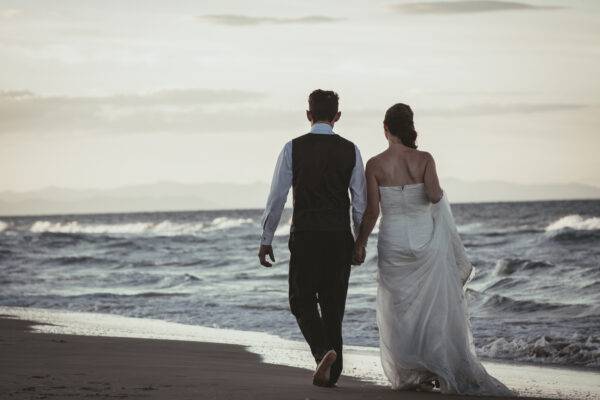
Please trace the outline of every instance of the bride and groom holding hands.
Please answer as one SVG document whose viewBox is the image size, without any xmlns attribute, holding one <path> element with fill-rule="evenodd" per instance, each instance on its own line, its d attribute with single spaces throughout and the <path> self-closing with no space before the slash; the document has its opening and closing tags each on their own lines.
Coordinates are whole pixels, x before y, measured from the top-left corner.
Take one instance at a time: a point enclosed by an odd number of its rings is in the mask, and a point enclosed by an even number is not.
<svg viewBox="0 0 600 400">
<path fill-rule="evenodd" d="M 278 158 L 262 223 L 263 231 L 258 257 L 262 266 L 271 267 L 274 256 L 271 244 L 289 192 L 293 187 L 293 212 L 289 243 L 289 304 L 317 364 L 312 384 L 328 387 L 335 386 L 343 367 L 342 344 L 342 326 L 351 266 L 365 262 L 367 241 L 381 213 L 377 247 L 377 323 L 379 331 L 382 367 L 393 388 L 403 390 L 432 390 L 437 387 L 442 393 L 507 396 L 513 394 L 507 387 L 489 375 L 476 356 L 469 321 L 467 302 L 463 288 L 471 275 L 472 269 L 457 231 L 446 196 L 440 186 L 433 157 L 429 153 L 417 150 L 413 113 L 408 105 L 397 103 L 386 111 L 383 123 L 388 148 L 368 161 L 365 170 L 358 146 L 334 133 L 333 128 L 340 117 L 338 96 L 334 91 L 315 90 L 309 95 L 307 117 L 311 124 L 311 131 L 286 143 Z M 351 233 L 351 222 L 356 236 Z"/>
</svg>

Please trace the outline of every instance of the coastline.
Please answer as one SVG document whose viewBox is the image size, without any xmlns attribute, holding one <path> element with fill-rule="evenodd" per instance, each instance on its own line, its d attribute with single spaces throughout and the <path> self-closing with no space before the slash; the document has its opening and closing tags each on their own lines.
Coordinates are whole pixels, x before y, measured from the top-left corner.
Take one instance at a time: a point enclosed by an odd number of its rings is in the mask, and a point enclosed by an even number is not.
<svg viewBox="0 0 600 400">
<path fill-rule="evenodd" d="M 399 393 L 391 390 L 381 372 L 377 349 L 348 346 L 345 354 L 347 362 L 340 388 L 330 390 L 313 387 L 310 381 L 312 364 L 304 343 L 289 341 L 264 333 L 227 330 L 194 326 L 155 320 L 100 314 L 13 307 L 0 307 L 0 321 L 4 359 L 2 370 L 2 386 L 11 384 L 1 391 L 14 393 L 16 397 L 34 394 L 20 391 L 30 387 L 37 388 L 29 390 L 48 390 L 53 386 L 63 386 L 69 390 L 78 390 L 84 387 L 93 387 L 94 393 L 109 393 L 123 397 L 151 394 L 150 398 L 184 398 L 189 395 L 198 398 L 281 398 L 282 390 L 289 398 L 334 398 L 338 395 L 347 399 L 370 397 L 385 399 L 397 397 Z M 535 366 L 484 361 L 486 368 L 518 393 L 520 397 L 586 399 L 600 399 L 600 373 L 560 367 Z M 71 381 L 60 384 L 53 384 L 51 377 L 64 376 L 59 370 L 67 368 L 72 357 L 80 361 L 79 367 L 87 376 L 102 373 L 95 368 L 102 363 L 111 364 L 124 378 L 113 377 L 119 382 L 125 382 L 124 389 L 116 389 L 112 378 L 92 379 L 88 382 L 108 382 L 111 389 L 100 390 L 101 386 L 87 386 L 74 374 Z M 163 381 L 161 376 L 169 371 L 189 368 L 180 378 Z M 444 395 L 409 392 L 402 392 L 403 396 L 418 398 L 434 395 L 440 400 Z M 130 352 L 138 349 L 133 358 L 122 356 L 121 351 Z M 142 378 L 149 379 L 150 386 L 143 386 Z M 166 369 L 156 376 L 150 374 L 162 369 Z M 160 388 L 150 384 L 162 381 Z M 22 365 L 14 369 L 17 358 Z M 93 362 L 83 365 L 84 358 Z M 35 351 L 28 351 L 32 346 L 38 346 Z M 75 347 L 63 346 L 67 343 L 73 343 Z M 26 378 L 33 375 L 47 378 Z M 245 365 L 244 370 L 237 370 L 240 365 Z M 210 394 L 205 388 L 215 389 Z"/>
<path fill-rule="evenodd" d="M 114 398 L 179 399 L 268 399 L 297 398 L 358 400 L 367 396 L 385 400 L 394 398 L 396 394 L 384 388 L 346 378 L 342 380 L 343 389 L 325 389 L 311 386 L 309 372 L 301 369 L 261 363 L 258 356 L 237 345 L 167 340 L 68 335 L 38 334 L 30 331 L 31 321 L 1 317 L 0 322 L 0 344 L 3 356 L 0 360 L 0 397 L 15 399 L 50 398 Z"/>
</svg>

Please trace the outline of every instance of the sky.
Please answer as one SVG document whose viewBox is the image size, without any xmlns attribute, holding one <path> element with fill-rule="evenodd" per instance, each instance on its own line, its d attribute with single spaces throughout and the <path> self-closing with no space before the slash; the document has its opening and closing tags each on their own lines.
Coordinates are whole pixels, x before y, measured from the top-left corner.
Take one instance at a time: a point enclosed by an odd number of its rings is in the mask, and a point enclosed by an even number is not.
<svg viewBox="0 0 600 400">
<path fill-rule="evenodd" d="M 469 180 L 499 180 L 524 184 L 576 182 L 600 186 L 600 2 L 594 0 L 460 1 L 309 0 L 235 1 L 58 1 L 0 0 L 0 190 L 25 191 L 51 186 L 74 188 L 106 188 L 163 181 L 188 183 L 269 181 L 280 149 L 289 140 L 310 130 L 305 115 L 308 93 L 317 88 L 337 90 L 343 115 L 334 130 L 358 144 L 365 160 L 386 148 L 381 121 L 387 108 L 398 101 L 409 104 L 414 109 L 419 148 L 434 154 L 440 176 Z"/>
</svg>

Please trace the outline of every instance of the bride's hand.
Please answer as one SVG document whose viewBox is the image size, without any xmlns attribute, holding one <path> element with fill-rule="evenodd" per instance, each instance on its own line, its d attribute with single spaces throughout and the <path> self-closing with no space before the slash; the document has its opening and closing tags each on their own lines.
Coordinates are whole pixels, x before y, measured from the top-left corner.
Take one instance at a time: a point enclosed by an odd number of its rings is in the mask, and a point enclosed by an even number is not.
<svg viewBox="0 0 600 400">
<path fill-rule="evenodd" d="M 366 251 L 365 246 L 359 243 L 356 243 L 355 246 L 352 259 L 352 265 L 361 265 L 364 261 L 366 257 Z"/>
</svg>

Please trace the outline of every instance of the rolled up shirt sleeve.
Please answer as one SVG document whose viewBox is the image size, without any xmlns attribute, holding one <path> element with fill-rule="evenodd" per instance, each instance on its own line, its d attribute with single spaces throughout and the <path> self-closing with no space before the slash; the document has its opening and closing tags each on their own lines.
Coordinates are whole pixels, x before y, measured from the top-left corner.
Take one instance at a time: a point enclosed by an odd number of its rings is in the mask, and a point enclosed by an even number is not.
<svg viewBox="0 0 600 400">
<path fill-rule="evenodd" d="M 261 241 L 262 246 L 271 244 L 282 214 L 292 182 L 292 142 L 288 142 L 284 147 L 280 153 L 276 165 L 271 184 L 270 192 L 267 200 L 267 204 L 262 219 L 262 225 L 263 231 Z"/>
<path fill-rule="evenodd" d="M 366 189 L 366 182 L 363 162 L 360 151 L 356 145 L 355 148 L 355 165 L 352 172 L 349 188 L 351 194 L 352 216 L 355 235 L 357 234 L 366 208 L 366 200 L 367 196 Z"/>
</svg>

